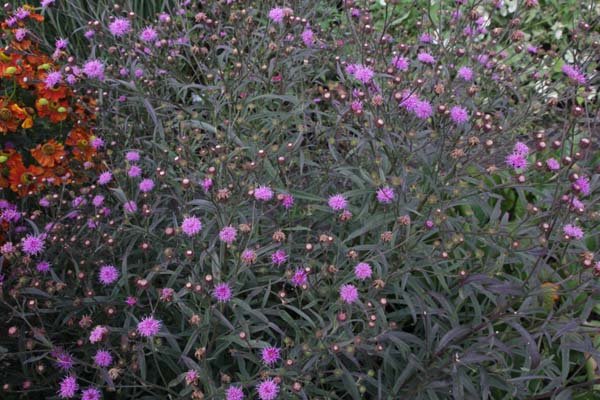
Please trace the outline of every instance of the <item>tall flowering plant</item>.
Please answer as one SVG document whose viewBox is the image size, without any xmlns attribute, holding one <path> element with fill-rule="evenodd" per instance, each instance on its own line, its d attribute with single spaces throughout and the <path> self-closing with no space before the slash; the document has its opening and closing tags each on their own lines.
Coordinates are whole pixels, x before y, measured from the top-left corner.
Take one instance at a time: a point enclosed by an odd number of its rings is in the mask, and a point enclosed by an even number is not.
<svg viewBox="0 0 600 400">
<path fill-rule="evenodd" d="M 442 399 L 551 398 L 594 389 L 597 382 L 600 275 L 598 145 L 595 128 L 598 34 L 583 4 L 578 11 L 583 23 L 572 26 L 573 54 L 536 42 L 526 22 L 555 17 L 535 1 L 524 1 L 511 11 L 503 1 L 422 1 L 407 19 L 401 0 L 372 1 L 167 1 L 159 13 L 139 13 L 138 2 L 120 4 L 44 1 L 46 15 L 78 22 L 75 39 L 84 41 L 69 68 L 102 105 L 97 125 L 113 145 L 97 178 L 77 191 L 55 191 L 27 209 L 0 202 L 3 220 L 14 235 L 0 249 L 3 257 L 1 311 L 7 317 L 0 344 L 7 349 L 4 390 L 9 395 L 39 393 L 66 398 L 288 399 Z"/>
</svg>

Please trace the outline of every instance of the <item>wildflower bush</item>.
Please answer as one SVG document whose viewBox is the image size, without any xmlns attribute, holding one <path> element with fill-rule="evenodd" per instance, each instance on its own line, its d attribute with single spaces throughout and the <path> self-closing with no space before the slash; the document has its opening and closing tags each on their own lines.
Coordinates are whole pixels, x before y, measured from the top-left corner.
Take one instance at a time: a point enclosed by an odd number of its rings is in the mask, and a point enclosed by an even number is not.
<svg viewBox="0 0 600 400">
<path fill-rule="evenodd" d="M 2 246 L 0 368 L 5 398 L 230 399 L 507 399 L 594 398 L 598 396 L 600 233 L 598 82 L 599 15 L 593 1 L 573 4 L 569 40 L 546 45 L 524 27 L 553 18 L 538 1 L 421 1 L 410 26 L 403 25 L 403 2 L 344 1 L 337 5 L 309 0 L 282 2 L 207 1 L 157 2 L 146 7 L 113 3 L 43 0 L 37 11 L 47 19 L 43 27 L 31 28 L 31 36 L 51 46 L 64 21 L 74 25 L 60 73 L 71 91 L 91 95 L 98 108 L 95 137 L 107 147 L 93 182 L 75 187 L 52 187 L 17 204 L 8 198 L 1 203 L 6 236 Z M 5 5 L 6 21 L 20 21 L 24 5 Z"/>
</svg>

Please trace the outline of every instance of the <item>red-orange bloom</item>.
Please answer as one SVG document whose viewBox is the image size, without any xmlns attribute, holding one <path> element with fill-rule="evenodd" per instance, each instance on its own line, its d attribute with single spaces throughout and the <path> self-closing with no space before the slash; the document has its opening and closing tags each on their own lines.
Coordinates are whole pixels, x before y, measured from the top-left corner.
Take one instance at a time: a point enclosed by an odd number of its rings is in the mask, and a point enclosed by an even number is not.
<svg viewBox="0 0 600 400">
<path fill-rule="evenodd" d="M 46 167 L 53 167 L 57 164 L 61 162 L 67 154 L 62 144 L 57 142 L 53 138 L 47 142 L 43 144 L 38 144 L 35 148 L 30 150 L 31 153 L 34 158 L 41 166 Z"/>
<path fill-rule="evenodd" d="M 10 189 L 22 196 L 24 196 L 36 192 L 42 188 L 41 177 L 44 172 L 42 168 L 32 165 L 26 168 L 22 163 L 18 163 L 11 168 L 9 173 Z"/>
</svg>

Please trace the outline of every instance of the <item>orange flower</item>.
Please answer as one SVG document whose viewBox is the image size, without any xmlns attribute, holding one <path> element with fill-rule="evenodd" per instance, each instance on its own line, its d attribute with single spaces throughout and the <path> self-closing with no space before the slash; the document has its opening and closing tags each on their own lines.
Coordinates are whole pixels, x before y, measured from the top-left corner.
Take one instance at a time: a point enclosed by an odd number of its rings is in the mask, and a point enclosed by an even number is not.
<svg viewBox="0 0 600 400">
<path fill-rule="evenodd" d="M 11 132 L 15 132 L 18 128 L 20 123 L 22 128 L 27 129 L 33 127 L 33 118 L 26 109 L 11 101 L 0 98 L 0 123 L 0 131 L 4 134 Z"/>
<path fill-rule="evenodd" d="M 73 182 L 72 178 L 73 174 L 71 170 L 66 166 L 61 164 L 57 164 L 52 168 L 46 168 L 42 176 L 43 180 L 56 186 L 64 184 L 69 184 Z"/>
<path fill-rule="evenodd" d="M 9 173 L 10 189 L 22 196 L 32 194 L 39 190 L 42 186 L 40 178 L 44 172 L 43 168 L 31 165 L 26 168 L 22 163 L 18 163 L 11 168 Z"/>
<path fill-rule="evenodd" d="M 38 144 L 35 148 L 30 150 L 31 153 L 34 158 L 41 166 L 46 167 L 53 167 L 61 161 L 67 154 L 62 144 L 57 142 L 53 138 L 44 144 Z"/>
<path fill-rule="evenodd" d="M 72 151 L 74 158 L 83 161 L 90 161 L 97 152 L 91 144 L 91 134 L 82 127 L 76 127 L 70 132 L 68 137 L 66 141 L 66 144 L 73 147 Z"/>
<path fill-rule="evenodd" d="M 58 102 L 63 99 L 67 98 L 71 93 L 70 89 L 64 85 L 59 85 L 54 88 L 47 88 L 44 82 L 36 84 L 37 94 L 40 99 L 45 99 L 54 102 Z M 46 75 L 45 73 L 39 77 L 41 80 L 45 79 Z"/>
<path fill-rule="evenodd" d="M 39 117 L 50 117 L 50 122 L 55 123 L 60 122 L 66 120 L 68 116 L 69 105 L 66 99 L 61 100 L 60 102 L 50 101 L 46 99 L 37 98 L 35 104 L 35 106 Z"/>
<path fill-rule="evenodd" d="M 16 75 L 18 75 L 22 72 L 22 68 L 19 64 L 22 57 L 19 54 L 13 53 L 8 54 L 0 50 L 0 77 L 5 78 L 11 78 Z"/>
</svg>

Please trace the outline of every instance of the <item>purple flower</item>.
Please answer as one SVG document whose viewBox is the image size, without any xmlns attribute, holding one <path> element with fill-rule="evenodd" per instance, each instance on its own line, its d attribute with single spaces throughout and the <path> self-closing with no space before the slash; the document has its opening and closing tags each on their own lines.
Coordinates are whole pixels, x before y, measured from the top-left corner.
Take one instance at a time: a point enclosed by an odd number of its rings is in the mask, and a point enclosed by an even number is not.
<svg viewBox="0 0 600 400">
<path fill-rule="evenodd" d="M 294 198 L 292 195 L 288 194 L 284 194 L 282 200 L 282 204 L 285 209 L 290 209 L 294 204 Z"/>
<path fill-rule="evenodd" d="M 272 189 L 266 186 L 260 186 L 254 190 L 254 195 L 255 199 L 260 200 L 266 201 L 271 200 L 273 196 L 273 192 Z"/>
<path fill-rule="evenodd" d="M 147 42 L 151 42 L 155 41 L 158 37 L 158 35 L 156 31 L 153 27 L 149 26 L 145 28 L 144 28 L 140 34 L 140 39 L 143 41 Z"/>
<path fill-rule="evenodd" d="M 101 393 L 99 389 L 92 387 L 91 387 L 82 391 L 82 400 L 100 400 L 101 398 Z"/>
<path fill-rule="evenodd" d="M 102 341 L 104 338 L 108 333 L 108 329 L 104 326 L 98 325 L 91 331 L 89 339 L 90 343 L 94 344 L 95 343 Z"/>
<path fill-rule="evenodd" d="M 311 29 L 307 28 L 302 32 L 301 36 L 302 40 L 307 47 L 311 47 L 313 45 L 314 41 L 314 33 Z"/>
<path fill-rule="evenodd" d="M 125 35 L 130 32 L 131 28 L 130 21 L 126 18 L 117 18 L 109 24 L 109 30 L 112 35 L 116 37 L 120 37 Z"/>
<path fill-rule="evenodd" d="M 214 289 L 213 288 L 212 296 L 220 302 L 226 302 L 230 300 L 232 296 L 232 292 L 231 288 L 228 283 L 221 283 L 217 285 L 216 285 Z"/>
<path fill-rule="evenodd" d="M 99 281 L 104 285 L 109 285 L 115 282 L 116 282 L 119 277 L 119 273 L 117 269 L 112 265 L 106 265 L 101 267 L 99 273 L 98 278 L 99 276 Z"/>
<path fill-rule="evenodd" d="M 129 214 L 134 214 L 137 210 L 137 204 L 132 200 L 131 200 L 124 203 L 123 206 L 124 211 Z"/>
<path fill-rule="evenodd" d="M 450 117 L 454 123 L 458 124 L 462 124 L 468 121 L 469 117 L 467 110 L 465 108 L 458 106 L 453 106 L 450 111 Z"/>
<path fill-rule="evenodd" d="M 113 360 L 112 356 L 109 351 L 103 350 L 98 350 L 95 355 L 94 357 L 94 361 L 98 366 L 103 367 L 107 367 L 111 364 Z"/>
<path fill-rule="evenodd" d="M 57 367 L 63 370 L 67 371 L 71 369 L 74 365 L 75 363 L 71 355 L 65 352 L 61 349 L 56 352 L 53 352 L 53 354 L 57 359 L 55 363 L 56 363 Z"/>
<path fill-rule="evenodd" d="M 416 116 L 420 119 L 426 119 L 430 117 L 433 111 L 433 109 L 431 105 L 428 101 L 424 100 L 418 100 L 415 104 L 413 110 Z"/>
<path fill-rule="evenodd" d="M 276 23 L 281 24 L 285 15 L 284 9 L 279 7 L 277 7 L 270 10 L 268 15 L 271 20 Z"/>
<path fill-rule="evenodd" d="M 79 385 L 77 383 L 76 378 L 72 376 L 68 376 L 63 379 L 60 384 L 59 397 L 64 398 L 74 398 L 76 393 L 79 389 Z"/>
<path fill-rule="evenodd" d="M 435 58 L 430 54 L 426 52 L 420 52 L 417 57 L 418 61 L 419 61 L 426 64 L 432 64 L 436 62 Z"/>
<path fill-rule="evenodd" d="M 225 227 L 220 231 L 219 236 L 220 240 L 228 244 L 230 244 L 234 242 L 237 236 L 237 231 L 234 227 L 230 226 L 226 226 L 228 227 Z"/>
<path fill-rule="evenodd" d="M 188 236 L 191 237 L 196 235 L 200 232 L 202 228 L 202 224 L 200 219 L 194 216 L 192 216 L 184 219 L 181 226 L 182 231 Z"/>
<path fill-rule="evenodd" d="M 473 78 L 473 73 L 472 69 L 466 66 L 463 66 L 458 70 L 457 75 L 461 78 L 466 81 L 471 81 Z"/>
<path fill-rule="evenodd" d="M 353 75 L 355 78 L 365 84 L 369 83 L 373 78 L 375 74 L 372 68 L 360 64 L 355 66 L 355 69 Z"/>
<path fill-rule="evenodd" d="M 257 385 L 257 390 L 260 400 L 273 400 L 277 397 L 279 390 L 279 386 L 272 378 L 268 378 Z"/>
<path fill-rule="evenodd" d="M 105 198 L 103 195 L 97 195 L 93 198 L 92 203 L 95 207 L 99 207 L 102 206 L 103 203 Z"/>
<path fill-rule="evenodd" d="M 34 256 L 39 254 L 43 252 L 45 247 L 44 241 L 40 235 L 33 235 L 29 234 L 23 238 L 21 242 L 22 246 L 22 249 L 24 253 L 30 256 Z"/>
<path fill-rule="evenodd" d="M 390 187 L 383 187 L 378 190 L 376 196 L 378 201 L 382 204 L 388 204 L 392 203 L 395 198 L 395 194 L 394 190 Z"/>
<path fill-rule="evenodd" d="M 568 224 L 563 227 L 563 231 L 565 235 L 566 235 L 570 238 L 573 238 L 579 240 L 583 238 L 584 234 L 583 230 L 580 228 L 571 224 Z"/>
<path fill-rule="evenodd" d="M 408 70 L 410 62 L 407 58 L 400 56 L 396 56 L 392 58 L 392 65 L 397 69 L 401 71 L 405 71 Z"/>
<path fill-rule="evenodd" d="M 151 337 L 157 334 L 161 327 L 161 321 L 155 319 L 151 316 L 149 316 L 144 318 L 138 323 L 137 328 L 137 332 L 144 337 Z"/>
<path fill-rule="evenodd" d="M 558 161 L 557 160 L 553 158 L 549 158 L 546 162 L 546 164 L 547 168 L 551 171 L 556 171 L 560 169 L 560 165 Z"/>
<path fill-rule="evenodd" d="M 26 28 L 19 28 L 15 31 L 14 35 L 15 39 L 19 42 L 23 41 L 29 32 Z"/>
<path fill-rule="evenodd" d="M 573 81 L 581 85 L 582 85 L 586 84 L 587 80 L 584 74 L 581 73 L 577 67 L 569 65 L 570 64 L 563 64 L 562 68 L 562 72 L 567 76 Z"/>
<path fill-rule="evenodd" d="M 575 187 L 581 194 L 586 196 L 591 194 L 591 188 L 589 178 L 585 176 L 582 176 L 575 180 L 574 185 Z"/>
<path fill-rule="evenodd" d="M 516 170 L 522 170 L 526 168 L 527 166 L 527 161 L 522 155 L 513 153 L 509 155 L 508 155 L 505 160 L 507 165 L 511 167 Z"/>
<path fill-rule="evenodd" d="M 529 152 L 529 148 L 528 147 L 525 143 L 521 142 L 516 142 L 513 148 L 513 153 L 518 154 L 524 157 L 528 156 Z"/>
<path fill-rule="evenodd" d="M 301 286 L 306 284 L 307 282 L 307 275 L 306 271 L 302 268 L 297 268 L 292 278 L 291 279 L 291 283 L 295 286 Z"/>
<path fill-rule="evenodd" d="M 234 386 L 230 386 L 226 391 L 226 400 L 243 400 L 244 398 L 243 390 L 239 388 Z"/>
<path fill-rule="evenodd" d="M 56 0 L 42 0 L 40 4 L 42 8 L 46 8 L 52 5 L 54 5 L 55 1 Z"/>
<path fill-rule="evenodd" d="M 141 168 L 136 165 L 131 165 L 128 171 L 128 176 L 133 178 L 134 177 L 138 177 L 140 176 L 142 171 Z"/>
<path fill-rule="evenodd" d="M 284 263 L 287 259 L 287 255 L 285 251 L 283 250 L 276 250 L 271 256 L 272 263 L 278 266 L 279 266 Z"/>
<path fill-rule="evenodd" d="M 355 266 L 354 271 L 356 277 L 361 280 L 364 280 L 371 277 L 372 275 L 372 269 L 370 265 L 366 263 L 362 262 Z"/>
<path fill-rule="evenodd" d="M 330 208 L 336 211 L 342 210 L 346 208 L 348 204 L 347 205 L 347 201 L 344 196 L 340 194 L 336 194 L 329 197 L 328 204 Z"/>
<path fill-rule="evenodd" d="M 61 72 L 57 71 L 53 71 L 53 72 L 48 73 L 44 80 L 45 86 L 46 88 L 50 89 L 54 88 L 57 85 L 62 81 L 62 76 Z"/>
<path fill-rule="evenodd" d="M 213 185 L 213 182 L 211 178 L 204 178 L 200 183 L 202 187 L 205 192 L 208 192 Z"/>
<path fill-rule="evenodd" d="M 253 264 L 256 260 L 257 256 L 255 251 L 251 249 L 246 249 L 242 252 L 241 257 L 242 261 L 246 264 Z"/>
<path fill-rule="evenodd" d="M 128 151 L 125 156 L 126 160 L 130 162 L 138 162 L 140 159 L 140 154 L 136 151 Z"/>
<path fill-rule="evenodd" d="M 98 179 L 98 184 L 101 185 L 105 185 L 109 183 L 112 179 L 112 175 L 111 172 L 107 171 L 106 171 L 102 173 L 101 173 Z"/>
<path fill-rule="evenodd" d="M 50 271 L 51 265 L 49 262 L 44 260 L 45 261 L 40 261 L 36 266 L 36 270 L 39 272 L 43 273 L 47 273 Z"/>
<path fill-rule="evenodd" d="M 340 291 L 340 296 L 342 300 L 348 304 L 351 304 L 358 300 L 358 291 L 356 287 L 354 285 L 350 284 L 346 284 L 341 286 Z"/>
<path fill-rule="evenodd" d="M 151 179 L 144 179 L 140 182 L 139 189 L 140 187 L 140 192 L 145 193 L 147 193 L 154 189 L 154 181 Z"/>
<path fill-rule="evenodd" d="M 261 356 L 263 362 L 267 365 L 271 367 L 273 367 L 274 364 L 281 359 L 281 351 L 279 348 L 275 347 L 267 347 L 262 349 Z"/>
<path fill-rule="evenodd" d="M 95 78 L 99 80 L 104 80 L 104 65 L 101 61 L 97 60 L 89 60 L 84 64 L 83 69 L 83 73 L 89 78 Z"/>
</svg>

